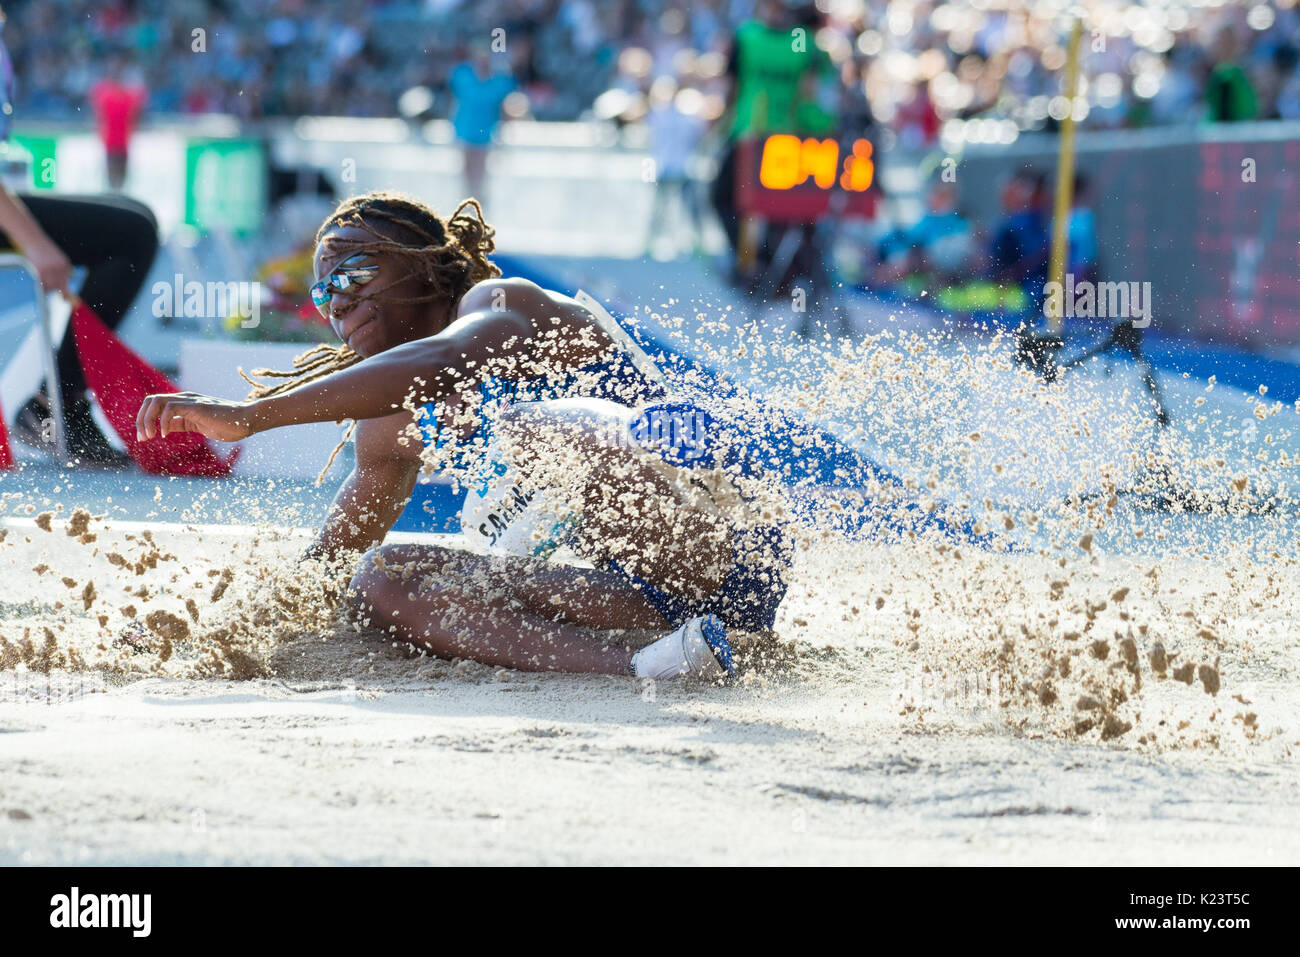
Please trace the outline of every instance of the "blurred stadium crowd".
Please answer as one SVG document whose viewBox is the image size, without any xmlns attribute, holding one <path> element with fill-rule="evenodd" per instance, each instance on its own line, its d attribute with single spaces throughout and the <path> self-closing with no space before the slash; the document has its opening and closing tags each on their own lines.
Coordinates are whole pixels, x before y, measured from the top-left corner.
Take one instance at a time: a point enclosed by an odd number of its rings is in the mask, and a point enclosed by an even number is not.
<svg viewBox="0 0 1300 957">
<path fill-rule="evenodd" d="M 448 118 L 463 159 L 465 195 L 491 199 L 487 160 L 501 116 L 551 121 L 593 119 L 632 128 L 627 143 L 649 148 L 654 196 L 643 248 L 656 258 L 724 253 L 712 266 L 756 300 L 779 298 L 807 277 L 816 308 L 832 308 L 844 283 L 909 298 L 923 297 L 952 313 L 1022 315 L 1037 310 L 1048 276 L 1053 187 L 1044 155 L 1023 160 L 978 187 L 981 208 L 968 208 L 945 167 L 964 144 L 1009 144 L 1025 131 L 1053 131 L 1070 112 L 1085 129 L 1130 129 L 1300 117 L 1300 0 L 469 0 L 29 0 L 5 3 L 0 53 L 0 143 L 12 122 L 97 123 L 112 191 L 127 183 L 129 144 L 140 117 L 237 116 L 249 138 L 273 131 L 259 120 L 305 116 Z M 770 216 L 751 205 L 754 145 L 775 132 L 822 156 L 827 139 L 838 139 L 836 157 L 898 149 L 915 178 L 895 193 L 870 172 L 874 215 L 828 205 Z M 140 262 L 151 261 L 158 236 L 151 212 L 118 196 L 96 205 L 63 197 L 33 197 L 38 223 L 12 203 L 7 228 L 41 272 L 66 283 L 73 264 L 64 251 L 89 236 L 117 240 L 122 228 L 96 225 L 120 214 L 144 222 Z M 1235 247 L 1216 246 L 1222 237 L 1197 233 L 1197 249 L 1229 250 L 1233 289 L 1292 288 L 1293 263 L 1259 265 L 1278 218 L 1226 211 L 1236 200 L 1216 188 L 1215 221 L 1251 233 Z M 1099 192 L 1081 172 L 1073 180 L 1061 264 L 1072 278 L 1089 281 L 1108 271 L 1099 240 Z M 115 455 L 92 425 L 71 339 L 65 336 L 68 430 L 79 455 L 107 462 Z M 319 168 L 270 166 L 268 203 L 301 192 L 314 204 L 336 189 Z M 1063 94 L 1068 26 L 1081 11 L 1083 70 L 1074 104 Z M 117 279 L 102 281 L 124 300 L 95 302 L 110 329 L 122 320 L 135 290 Z M 48 416 L 37 395 L 22 408 L 34 436 Z M 1226 281 L 1197 300 L 1222 305 L 1230 295 Z M 310 243 L 295 267 L 310 276 Z M 431 130 L 412 121 L 413 138 Z M 83 248 L 77 265 L 95 266 Z"/>
<path fill-rule="evenodd" d="M 610 88 L 647 92 L 655 77 L 670 73 L 708 95 L 721 91 L 727 50 L 736 27 L 762 5 L 754 0 L 315 0 L 31 0 L 7 3 L 5 37 L 20 78 L 16 106 L 24 118 L 75 119 L 84 115 L 91 89 L 112 63 L 146 89 L 151 114 L 226 113 L 248 118 L 310 114 L 393 116 L 403 91 L 424 86 L 434 93 L 427 115 L 450 115 L 450 71 L 501 27 L 506 47 L 495 68 L 508 69 L 526 98 L 514 98 L 509 112 L 545 120 L 579 119 Z M 856 94 L 860 89 L 873 115 L 908 143 L 934 141 L 942 122 L 952 119 L 993 118 L 1002 132 L 1049 127 L 1060 117 L 1061 2 L 1051 0 L 821 0 L 795 4 Z M 1300 118 L 1300 11 L 1295 0 L 1269 2 L 1082 0 L 1089 26 L 1081 121 L 1085 127 L 1111 128 L 1258 118 Z M 194 55 L 197 30 L 201 30 L 205 55 Z"/>
</svg>

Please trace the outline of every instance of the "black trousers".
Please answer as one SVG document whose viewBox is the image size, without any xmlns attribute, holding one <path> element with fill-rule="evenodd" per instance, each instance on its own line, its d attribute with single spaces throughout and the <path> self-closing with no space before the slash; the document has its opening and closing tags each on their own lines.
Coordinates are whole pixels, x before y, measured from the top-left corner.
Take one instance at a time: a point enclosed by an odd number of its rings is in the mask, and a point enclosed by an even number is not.
<svg viewBox="0 0 1300 957">
<path fill-rule="evenodd" d="M 79 196 L 24 194 L 20 197 L 42 229 L 75 265 L 86 269 L 86 277 L 78 294 L 110 328 L 117 328 L 146 279 L 158 249 L 157 222 L 147 206 L 122 196 Z M 58 367 L 63 396 L 69 401 L 85 393 L 86 383 L 77 354 L 73 331 L 69 325 L 58 350 Z M 0 231 L 0 247 L 13 245 Z"/>
<path fill-rule="evenodd" d="M 735 142 L 728 142 L 714 180 L 710 187 L 710 199 L 734 254 L 738 250 L 739 230 L 739 216 L 735 201 L 735 182 L 737 159 L 737 148 Z"/>
</svg>

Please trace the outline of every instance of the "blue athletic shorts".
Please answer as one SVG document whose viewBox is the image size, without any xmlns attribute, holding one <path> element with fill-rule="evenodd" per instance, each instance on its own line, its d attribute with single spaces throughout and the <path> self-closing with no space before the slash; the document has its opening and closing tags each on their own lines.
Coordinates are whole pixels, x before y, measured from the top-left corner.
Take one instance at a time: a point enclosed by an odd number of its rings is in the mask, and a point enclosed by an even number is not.
<svg viewBox="0 0 1300 957">
<path fill-rule="evenodd" d="M 704 599 L 687 598 L 659 589 L 611 561 L 608 566 L 638 588 L 673 628 L 689 619 L 710 613 L 718 615 L 726 625 L 749 631 L 772 631 L 777 611 L 788 587 L 784 576 L 793 559 L 793 543 L 786 528 L 778 523 L 736 530 L 733 541 L 734 565 L 716 592 Z M 735 438 L 722 436 L 715 418 L 693 402 L 676 401 L 655 404 L 641 409 L 628 428 L 633 442 L 660 455 L 667 463 L 684 468 L 714 468 L 733 458 L 726 447 Z"/>
</svg>

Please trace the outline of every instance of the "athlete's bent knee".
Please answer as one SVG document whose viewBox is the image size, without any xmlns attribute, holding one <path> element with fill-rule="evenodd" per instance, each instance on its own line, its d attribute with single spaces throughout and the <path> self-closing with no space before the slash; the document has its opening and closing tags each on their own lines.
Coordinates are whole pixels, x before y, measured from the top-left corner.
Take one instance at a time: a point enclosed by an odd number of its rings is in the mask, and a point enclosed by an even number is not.
<svg viewBox="0 0 1300 957">
<path fill-rule="evenodd" d="M 383 601 L 384 593 L 390 588 L 392 583 L 384 569 L 383 549 L 371 549 L 365 553 L 359 561 L 348 588 L 347 597 L 350 606 L 355 610 L 369 610 Z"/>
</svg>

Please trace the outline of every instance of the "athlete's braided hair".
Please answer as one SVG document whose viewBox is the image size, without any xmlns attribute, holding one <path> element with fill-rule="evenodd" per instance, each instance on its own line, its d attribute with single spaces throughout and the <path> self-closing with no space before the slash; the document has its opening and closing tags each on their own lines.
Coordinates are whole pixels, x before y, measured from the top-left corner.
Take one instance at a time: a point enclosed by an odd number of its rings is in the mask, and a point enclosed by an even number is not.
<svg viewBox="0 0 1300 957">
<path fill-rule="evenodd" d="M 494 229 L 485 222 L 480 204 L 474 198 L 463 201 L 445 222 L 430 207 L 409 196 L 390 191 L 374 191 L 343 200 L 317 231 L 316 243 L 334 228 L 355 227 L 371 234 L 366 240 L 333 239 L 330 244 L 348 251 L 390 255 L 406 264 L 406 274 L 395 277 L 391 285 L 415 276 L 429 289 L 425 295 L 405 298 L 385 297 L 382 290 L 357 296 L 392 302 L 448 302 L 453 309 L 466 292 L 476 283 L 500 275 L 500 271 L 488 258 L 495 248 Z M 240 369 L 240 375 L 251 385 L 250 400 L 282 394 L 356 364 L 362 358 L 346 345 L 320 344 L 294 358 L 293 370 L 254 369 L 250 376 L 282 381 L 267 383 L 256 381 Z M 316 481 L 320 483 L 355 430 L 353 421 Z"/>
</svg>

